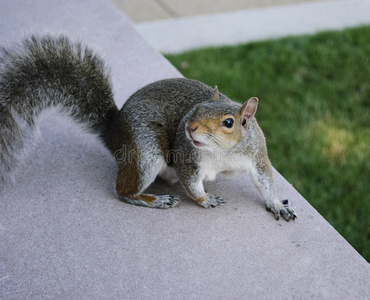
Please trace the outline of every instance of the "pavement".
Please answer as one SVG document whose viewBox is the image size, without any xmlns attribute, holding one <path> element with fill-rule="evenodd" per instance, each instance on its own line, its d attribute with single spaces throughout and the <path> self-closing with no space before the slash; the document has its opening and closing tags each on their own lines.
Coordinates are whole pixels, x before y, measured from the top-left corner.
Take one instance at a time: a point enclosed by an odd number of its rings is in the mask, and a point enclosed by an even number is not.
<svg viewBox="0 0 370 300">
<path fill-rule="evenodd" d="M 70 120 L 52 111 L 45 115 L 40 122 L 40 137 L 23 168 L 19 170 L 15 184 L 0 189 L 0 299 L 272 299 L 370 299 L 370 266 L 278 172 L 274 172 L 279 199 L 290 199 L 299 216 L 295 222 L 276 221 L 264 207 L 264 202 L 246 174 L 231 180 L 220 178 L 206 185 L 207 189 L 225 198 L 228 202 L 223 206 L 209 210 L 201 208 L 188 198 L 180 185 L 169 186 L 159 181 L 150 188 L 152 192 L 179 194 L 183 199 L 178 207 L 167 210 L 146 209 L 117 201 L 113 191 L 113 184 L 117 168 L 114 159 L 94 135 L 85 132 Z M 108 0 L 51 1 L 1 0 L 0 5 L 0 43 L 7 45 L 17 42 L 25 35 L 31 32 L 65 33 L 74 39 L 81 39 L 101 54 L 111 68 L 116 103 L 120 107 L 131 94 L 144 85 L 160 79 L 182 75 L 136 31 L 129 19 Z"/>
<path fill-rule="evenodd" d="M 158 0 L 112 0 L 115 6 L 126 14 L 130 19 L 134 23 L 167 19 L 175 19 L 192 16 L 206 15 L 237 11 L 265 7 L 277 6 L 317 1 L 321 0 L 235 0 L 231 1 L 227 0 L 219 0 L 215 1 L 211 0 Z"/>
<path fill-rule="evenodd" d="M 269 0 L 207 1 L 192 0 L 188 1 L 156 0 L 147 1 L 127 0 L 113 0 L 113 2 L 133 20 L 135 29 L 157 50 L 166 54 L 174 54 L 189 50 L 211 46 L 225 46 L 293 35 L 310 34 L 325 30 L 336 30 L 370 23 L 370 0 L 331 0 L 321 1 L 281 0 L 273 1 Z"/>
</svg>

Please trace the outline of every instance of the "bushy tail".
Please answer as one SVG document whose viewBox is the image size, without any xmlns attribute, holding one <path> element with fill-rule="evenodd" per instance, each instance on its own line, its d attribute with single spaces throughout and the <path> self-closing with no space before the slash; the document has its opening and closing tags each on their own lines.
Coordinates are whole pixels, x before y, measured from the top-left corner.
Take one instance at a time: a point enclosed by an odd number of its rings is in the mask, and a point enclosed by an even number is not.
<svg viewBox="0 0 370 300">
<path fill-rule="evenodd" d="M 13 48 L 0 48 L 0 187 L 4 182 L 6 177 L 21 164 L 25 151 L 32 142 L 36 131 L 37 119 L 40 113 L 47 108 L 56 107 L 69 115 L 90 130 L 98 134 L 102 137 L 109 121 L 118 111 L 114 103 L 109 73 L 105 67 L 103 61 L 88 48 L 84 47 L 81 43 L 73 43 L 65 36 L 53 37 L 48 35 L 42 37 L 32 36 L 26 39 L 20 44 Z"/>
</svg>

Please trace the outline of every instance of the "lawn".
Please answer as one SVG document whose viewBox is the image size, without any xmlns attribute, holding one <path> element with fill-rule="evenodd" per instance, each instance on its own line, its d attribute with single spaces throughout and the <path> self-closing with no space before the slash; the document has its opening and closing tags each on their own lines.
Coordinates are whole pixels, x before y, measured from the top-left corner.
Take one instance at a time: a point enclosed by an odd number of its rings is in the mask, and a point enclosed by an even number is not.
<svg viewBox="0 0 370 300">
<path fill-rule="evenodd" d="M 170 55 L 166 56 L 182 73 L 185 77 L 197 79 L 211 86 L 217 85 L 220 91 L 234 100 L 242 102 L 253 96 L 258 96 L 260 103 L 256 117 L 266 137 L 269 150 L 269 156 L 274 166 L 334 227 L 365 259 L 370 260 L 370 25 L 357 28 L 334 32 L 327 32 L 309 36 L 291 37 L 230 47 L 210 48 L 193 51 L 178 55 Z"/>
</svg>

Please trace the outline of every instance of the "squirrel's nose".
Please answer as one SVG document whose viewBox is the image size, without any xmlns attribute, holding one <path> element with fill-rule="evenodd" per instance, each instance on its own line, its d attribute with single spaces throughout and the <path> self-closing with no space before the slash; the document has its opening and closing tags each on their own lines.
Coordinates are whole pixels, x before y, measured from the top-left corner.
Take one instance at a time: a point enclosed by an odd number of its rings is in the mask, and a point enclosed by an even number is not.
<svg viewBox="0 0 370 300">
<path fill-rule="evenodd" d="M 190 125 L 189 127 L 192 132 L 196 131 L 198 129 L 198 125 Z"/>
</svg>

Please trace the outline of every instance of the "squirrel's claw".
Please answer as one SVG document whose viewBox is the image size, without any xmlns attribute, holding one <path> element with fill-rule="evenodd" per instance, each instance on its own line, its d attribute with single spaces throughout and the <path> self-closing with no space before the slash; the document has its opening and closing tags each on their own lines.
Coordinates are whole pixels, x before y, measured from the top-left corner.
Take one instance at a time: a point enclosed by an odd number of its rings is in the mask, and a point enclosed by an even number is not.
<svg viewBox="0 0 370 300">
<path fill-rule="evenodd" d="M 280 212 L 283 216 L 286 221 L 294 220 L 293 221 L 297 218 L 297 216 L 292 208 L 288 207 L 285 208 Z"/>
<path fill-rule="evenodd" d="M 297 217 L 297 216 L 294 211 L 294 209 L 290 207 L 289 199 L 288 201 L 287 199 L 282 201 L 283 207 L 286 209 L 283 212 L 283 216 L 286 221 L 292 220 L 294 221 Z"/>
<path fill-rule="evenodd" d="M 267 207 L 267 210 L 273 212 L 275 215 L 276 220 L 279 220 L 281 215 L 282 215 L 285 220 L 288 221 L 292 220 L 294 221 L 297 217 L 296 213 L 295 213 L 293 208 L 290 207 L 290 204 L 288 200 L 283 200 L 282 202 L 282 206 L 276 207 L 276 206 L 272 208 L 271 207 Z"/>
<path fill-rule="evenodd" d="M 157 195 L 157 197 L 158 199 L 152 202 L 152 207 L 155 208 L 160 208 L 164 209 L 171 208 L 179 204 L 180 203 L 180 199 L 178 196 L 166 195 Z"/>
<path fill-rule="evenodd" d="M 222 198 L 218 196 L 214 195 L 209 195 L 209 194 L 205 197 L 201 197 L 202 201 L 197 201 L 199 205 L 200 205 L 205 208 L 210 208 L 218 206 L 224 204 L 226 201 Z"/>
<path fill-rule="evenodd" d="M 171 208 L 175 206 L 180 203 L 180 199 L 178 196 L 166 195 L 158 195 L 144 194 L 140 194 L 134 198 L 123 195 L 118 195 L 119 199 L 127 203 L 145 207 L 156 208 L 164 209 Z"/>
</svg>

